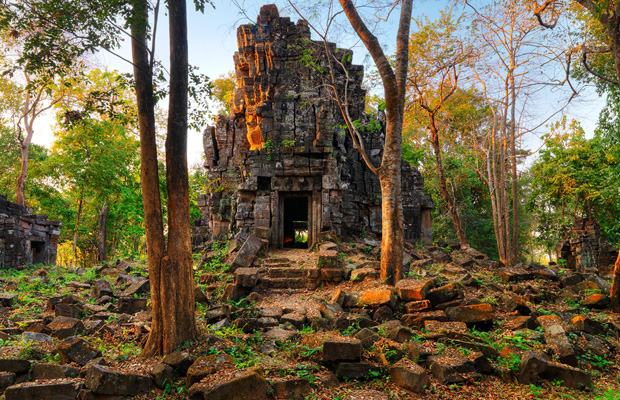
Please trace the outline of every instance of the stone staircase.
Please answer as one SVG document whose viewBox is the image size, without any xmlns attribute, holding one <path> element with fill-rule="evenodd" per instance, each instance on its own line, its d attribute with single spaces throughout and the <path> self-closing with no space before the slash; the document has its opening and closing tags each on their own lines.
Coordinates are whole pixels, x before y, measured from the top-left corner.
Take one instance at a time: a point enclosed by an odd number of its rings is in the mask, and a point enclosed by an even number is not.
<svg viewBox="0 0 620 400">
<path fill-rule="evenodd" d="M 258 267 L 259 277 L 259 286 L 264 289 L 306 289 L 308 284 L 308 269 L 299 266 L 291 262 L 288 258 L 279 257 L 275 257 L 262 260 Z"/>
</svg>

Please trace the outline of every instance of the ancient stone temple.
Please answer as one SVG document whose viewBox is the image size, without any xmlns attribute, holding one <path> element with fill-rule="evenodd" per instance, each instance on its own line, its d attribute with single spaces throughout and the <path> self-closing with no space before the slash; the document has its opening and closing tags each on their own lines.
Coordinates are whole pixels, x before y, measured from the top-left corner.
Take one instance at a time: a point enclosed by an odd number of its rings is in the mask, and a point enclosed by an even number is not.
<svg viewBox="0 0 620 400">
<path fill-rule="evenodd" d="M 336 55 L 342 66 L 335 68 L 335 86 L 340 94 L 347 94 L 350 116 L 361 128 L 367 152 L 375 165 L 380 165 L 384 140 L 383 115 L 368 116 L 365 111 L 365 92 L 362 87 L 363 67 L 351 63 L 352 51 L 310 40 L 310 28 L 302 20 L 296 24 L 280 16 L 275 5 L 262 6 L 256 24 L 241 25 L 237 30 L 238 50 L 234 56 L 237 89 L 231 106 L 232 116 L 218 116 L 215 127 L 208 127 L 204 133 L 205 168 L 208 172 L 208 193 L 199 197 L 203 216 L 194 223 L 194 247 L 213 239 L 252 234 L 276 247 L 306 247 L 314 243 L 323 233 L 362 235 L 372 233 L 379 236 L 381 231 L 381 200 L 379 180 L 369 169 L 353 146 L 332 88 L 326 84 L 329 74 L 327 51 Z M 431 198 L 423 192 L 423 179 L 418 170 L 402 162 L 402 188 L 406 239 L 431 241 L 430 212 L 433 205 Z"/>
<path fill-rule="evenodd" d="M 57 245 L 60 232 L 61 221 L 48 221 L 47 215 L 33 215 L 30 208 L 8 201 L 6 196 L 0 195 L 0 268 L 13 268 L 30 263 L 54 264 L 56 260 Z"/>
<path fill-rule="evenodd" d="M 575 220 L 572 227 L 564 241 L 556 246 L 557 254 L 558 259 L 566 260 L 567 267 L 581 272 L 594 269 L 598 271 L 602 276 L 613 271 L 614 264 L 618 255 L 618 250 L 609 245 L 606 239 L 601 236 L 600 228 L 597 222 L 586 218 L 580 218 Z"/>
</svg>

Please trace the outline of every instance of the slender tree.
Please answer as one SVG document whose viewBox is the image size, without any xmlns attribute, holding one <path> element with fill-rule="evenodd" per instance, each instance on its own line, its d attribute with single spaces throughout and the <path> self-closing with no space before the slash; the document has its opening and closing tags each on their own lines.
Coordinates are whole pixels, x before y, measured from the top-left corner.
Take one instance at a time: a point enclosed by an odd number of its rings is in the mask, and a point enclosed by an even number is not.
<svg viewBox="0 0 620 400">
<path fill-rule="evenodd" d="M 413 5 L 411 0 L 400 1 L 400 13 L 396 41 L 396 54 L 392 63 L 384 51 L 380 43 L 360 14 L 356 5 L 352 0 L 339 0 L 343 11 L 335 11 L 332 1 L 326 7 L 328 15 L 325 29 L 321 29 L 313 25 L 299 10 L 293 2 L 288 2 L 303 19 L 307 21 L 315 33 L 321 37 L 328 59 L 328 73 L 327 83 L 331 88 L 352 139 L 354 148 L 358 151 L 368 167 L 379 178 L 381 190 L 382 213 L 381 280 L 393 284 L 402 278 L 402 265 L 404 245 L 404 230 L 401 186 L 402 136 L 409 50 L 408 45 Z M 343 90 L 339 91 L 334 72 L 336 68 L 348 73 L 345 63 L 330 48 L 327 36 L 336 19 L 343 12 L 356 34 L 368 50 L 376 66 L 383 85 L 385 103 L 386 127 L 382 161 L 378 167 L 373 164 L 364 147 L 364 140 L 349 112 L 349 102 L 347 81 Z M 399 3 L 392 4 L 392 10 Z"/>
<path fill-rule="evenodd" d="M 418 108 L 423 111 L 424 125 L 428 127 L 430 135 L 429 139 L 434 153 L 436 170 L 439 184 L 439 191 L 447 207 L 462 249 L 467 249 L 469 245 L 465 231 L 454 196 L 449 192 L 444 170 L 441 139 L 449 128 L 449 115 L 442 114 L 446 105 L 457 90 L 460 72 L 464 67 L 470 56 L 470 52 L 465 44 L 457 38 L 457 34 L 459 27 L 458 21 L 454 21 L 450 13 L 442 13 L 440 19 L 434 23 L 427 21 L 416 21 L 418 30 L 410 36 L 410 63 L 408 85 L 411 94 L 407 110 L 415 114 L 414 108 Z"/>
</svg>

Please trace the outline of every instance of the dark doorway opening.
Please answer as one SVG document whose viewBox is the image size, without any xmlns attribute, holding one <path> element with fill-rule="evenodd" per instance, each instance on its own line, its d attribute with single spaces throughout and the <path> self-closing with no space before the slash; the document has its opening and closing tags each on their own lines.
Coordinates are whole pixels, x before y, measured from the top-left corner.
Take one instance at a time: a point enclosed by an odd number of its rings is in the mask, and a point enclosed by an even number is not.
<svg viewBox="0 0 620 400">
<path fill-rule="evenodd" d="M 288 248 L 308 248 L 309 230 L 309 198 L 306 194 L 302 196 L 284 196 L 283 201 L 283 247 Z"/>
<path fill-rule="evenodd" d="M 31 245 L 33 264 L 45 263 L 47 260 L 46 261 L 45 246 L 45 242 L 35 241 L 31 241 Z"/>
</svg>

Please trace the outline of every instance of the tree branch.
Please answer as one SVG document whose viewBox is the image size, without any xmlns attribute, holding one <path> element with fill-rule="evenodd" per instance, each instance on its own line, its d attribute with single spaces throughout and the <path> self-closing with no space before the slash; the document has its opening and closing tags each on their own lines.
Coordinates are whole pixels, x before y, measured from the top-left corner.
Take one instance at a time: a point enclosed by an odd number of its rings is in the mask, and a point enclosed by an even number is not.
<svg viewBox="0 0 620 400">
<path fill-rule="evenodd" d="M 605 77 L 591 69 L 592 68 L 588 65 L 587 58 L 587 54 L 599 54 L 606 53 L 612 51 L 608 47 L 605 51 L 605 48 L 601 48 L 600 51 L 594 50 L 589 50 L 584 47 L 582 58 L 582 63 L 587 71 L 591 74 L 608 83 L 616 86 L 620 86 L 620 83 L 609 78 Z"/>
</svg>

